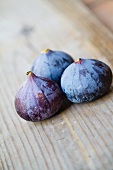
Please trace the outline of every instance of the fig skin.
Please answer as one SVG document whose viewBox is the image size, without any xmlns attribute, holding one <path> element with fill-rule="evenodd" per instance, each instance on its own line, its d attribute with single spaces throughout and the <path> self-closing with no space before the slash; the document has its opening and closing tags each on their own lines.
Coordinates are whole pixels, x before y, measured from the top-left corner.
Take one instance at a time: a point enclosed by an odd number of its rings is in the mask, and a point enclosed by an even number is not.
<svg viewBox="0 0 113 170">
<path fill-rule="evenodd" d="M 46 78 L 40 77 L 35 76 L 32 72 L 28 72 L 27 80 L 25 81 L 17 93 L 15 99 L 15 107 L 17 112 L 19 116 L 28 121 L 37 121 L 49 118 L 57 112 L 61 106 L 63 101 L 63 97 L 62 92 L 57 84 L 53 81 Z"/>
<path fill-rule="evenodd" d="M 94 59 L 79 59 L 79 60 L 73 63 L 68 67 L 66 69 L 63 74 L 61 78 L 61 86 L 62 90 L 65 94 L 69 101 L 76 103 L 89 102 L 98 98 L 106 93 L 109 89 L 111 85 L 112 81 L 112 72 L 108 65 L 98 60 Z"/>
<path fill-rule="evenodd" d="M 31 66 L 31 71 L 37 76 L 45 77 L 50 79 L 58 83 L 60 82 L 60 79 L 63 72 L 68 66 L 74 62 L 74 61 L 71 56 L 64 52 L 60 51 L 53 51 L 48 49 L 44 49 L 46 50 L 43 50 L 36 60 L 33 63 L 32 68 Z"/>
</svg>

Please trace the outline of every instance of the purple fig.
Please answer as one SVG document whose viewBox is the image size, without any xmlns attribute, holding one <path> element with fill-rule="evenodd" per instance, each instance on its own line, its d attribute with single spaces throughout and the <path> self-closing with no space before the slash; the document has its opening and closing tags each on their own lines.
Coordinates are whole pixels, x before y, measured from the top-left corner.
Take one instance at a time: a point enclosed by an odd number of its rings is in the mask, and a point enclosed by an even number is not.
<svg viewBox="0 0 113 170">
<path fill-rule="evenodd" d="M 112 72 L 109 66 L 104 63 L 101 61 L 93 59 L 79 59 L 79 60 L 73 63 L 65 69 L 65 70 L 61 78 L 61 86 L 62 90 L 65 94 L 68 99 L 72 102 L 77 103 L 88 102 L 96 99 L 105 94 L 109 89 L 111 85 L 112 81 Z"/>
<path fill-rule="evenodd" d="M 53 81 L 46 78 L 34 76 L 36 75 L 31 72 L 28 72 L 27 75 L 28 75 L 27 79 L 23 84 L 17 93 L 15 99 L 15 107 L 17 112 L 19 116 L 28 121 L 37 121 L 49 118 L 57 112 L 61 106 L 63 101 L 63 98 L 62 93 L 58 85 Z"/>
<path fill-rule="evenodd" d="M 60 51 L 55 51 L 48 49 L 44 49 L 46 50 L 42 50 L 40 55 L 38 57 L 33 63 L 31 70 L 36 76 L 39 76 L 48 78 L 58 83 L 60 82 L 60 79 L 63 72 L 68 66 L 74 62 L 74 61 L 70 55 L 64 52 Z"/>
</svg>

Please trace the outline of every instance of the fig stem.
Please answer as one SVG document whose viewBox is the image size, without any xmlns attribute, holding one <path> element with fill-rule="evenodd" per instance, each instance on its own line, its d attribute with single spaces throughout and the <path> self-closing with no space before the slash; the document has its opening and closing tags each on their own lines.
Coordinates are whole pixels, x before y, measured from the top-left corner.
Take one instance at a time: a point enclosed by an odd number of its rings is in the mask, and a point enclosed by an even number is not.
<svg viewBox="0 0 113 170">
<path fill-rule="evenodd" d="M 79 59 L 74 62 L 80 64 L 81 64 L 82 61 L 80 57 Z"/>
<path fill-rule="evenodd" d="M 40 52 L 42 53 L 46 53 L 50 51 L 50 49 L 45 49 Z"/>
<path fill-rule="evenodd" d="M 33 73 L 30 71 L 29 71 L 25 74 L 29 76 Z"/>
</svg>

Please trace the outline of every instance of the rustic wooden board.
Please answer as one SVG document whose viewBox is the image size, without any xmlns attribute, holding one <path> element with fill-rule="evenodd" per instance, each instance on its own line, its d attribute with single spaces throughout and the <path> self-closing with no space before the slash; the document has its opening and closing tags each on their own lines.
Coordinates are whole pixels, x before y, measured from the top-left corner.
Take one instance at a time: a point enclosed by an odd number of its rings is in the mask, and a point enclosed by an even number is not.
<svg viewBox="0 0 113 170">
<path fill-rule="evenodd" d="M 78 57 L 89 58 L 96 58 L 106 62 L 113 70 L 113 36 L 107 28 L 101 24 L 84 4 L 79 0 L 67 0 L 63 1 L 59 0 L 55 1 L 51 0 L 21 0 L 17 1 L 11 0 L 0 1 L 0 170 L 113 170 L 113 85 L 108 94 L 101 98 L 93 102 L 86 104 L 74 104 L 64 103 L 64 105 L 59 113 L 47 120 L 40 122 L 33 123 L 22 120 L 16 113 L 14 107 L 14 98 L 18 89 L 26 77 L 26 73 L 30 68 L 33 61 L 38 55 L 42 49 L 47 48 L 65 51 L 72 55 L 76 60 Z"/>
</svg>

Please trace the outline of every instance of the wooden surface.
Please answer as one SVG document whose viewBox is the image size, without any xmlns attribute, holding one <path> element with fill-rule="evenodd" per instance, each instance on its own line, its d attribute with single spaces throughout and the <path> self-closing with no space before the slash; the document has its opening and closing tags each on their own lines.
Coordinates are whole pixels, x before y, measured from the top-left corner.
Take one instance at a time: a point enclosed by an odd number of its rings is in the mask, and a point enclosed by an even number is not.
<svg viewBox="0 0 113 170">
<path fill-rule="evenodd" d="M 104 26 L 84 4 L 82 1 L 78 0 L 29 0 L 21 0 L 17 1 L 11 0 L 0 1 L 0 170 L 113 170 L 113 85 L 108 94 L 101 98 L 93 102 L 85 104 L 74 104 L 64 103 L 62 109 L 59 113 L 47 120 L 40 122 L 33 123 L 24 121 L 16 114 L 14 106 L 14 98 L 17 91 L 20 86 L 26 78 L 26 73 L 30 68 L 32 63 L 42 49 L 47 48 L 64 51 L 72 55 L 76 59 L 80 57 L 85 58 L 95 58 L 105 62 L 113 69 L 113 35 L 108 28 Z"/>
<path fill-rule="evenodd" d="M 112 31 L 113 31 L 113 0 L 82 0 L 94 13 L 103 23 L 104 24 Z"/>
</svg>

